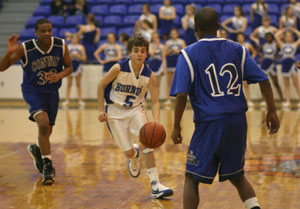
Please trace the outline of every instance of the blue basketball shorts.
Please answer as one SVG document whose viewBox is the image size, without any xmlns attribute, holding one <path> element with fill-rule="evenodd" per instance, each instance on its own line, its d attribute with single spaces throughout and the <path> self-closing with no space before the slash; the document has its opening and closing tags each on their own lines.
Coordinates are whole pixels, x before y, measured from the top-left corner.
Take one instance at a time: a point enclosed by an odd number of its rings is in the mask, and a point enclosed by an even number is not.
<svg viewBox="0 0 300 209">
<path fill-rule="evenodd" d="M 241 176 L 244 172 L 243 168 L 244 168 L 246 144 L 247 128 L 247 123 L 245 114 L 237 114 L 233 115 L 229 115 L 221 119 L 213 121 L 197 123 L 195 125 L 195 130 L 191 140 L 187 155 L 186 170 L 186 175 L 189 175 L 193 177 L 194 181 L 208 184 L 212 183 L 218 171 L 219 174 L 219 181 L 223 181 Z"/>
<path fill-rule="evenodd" d="M 58 91 L 56 91 L 49 93 L 29 92 L 23 92 L 23 97 L 27 104 L 29 109 L 30 114 L 29 119 L 35 122 L 35 114 L 42 111 L 47 113 L 49 118 L 49 124 L 53 126 L 55 123 L 59 105 L 59 95 Z"/>
</svg>

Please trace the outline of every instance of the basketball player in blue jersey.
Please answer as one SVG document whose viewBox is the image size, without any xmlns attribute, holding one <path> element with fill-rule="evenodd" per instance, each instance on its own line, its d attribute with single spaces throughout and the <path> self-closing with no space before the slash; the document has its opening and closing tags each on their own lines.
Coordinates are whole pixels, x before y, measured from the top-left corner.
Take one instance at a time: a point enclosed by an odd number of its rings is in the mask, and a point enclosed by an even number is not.
<svg viewBox="0 0 300 209">
<path fill-rule="evenodd" d="M 63 40 L 52 36 L 52 24 L 46 19 L 39 19 L 35 24 L 35 34 L 37 37 L 36 41 L 33 39 L 21 44 L 18 40 L 19 36 L 13 34 L 8 41 L 8 50 L 4 57 L 0 60 L 0 71 L 4 71 L 20 59 L 24 73 L 23 76 L 22 90 L 23 96 L 29 108 L 30 115 L 29 119 L 36 122 L 38 127 L 38 144 L 33 144 L 28 146 L 28 150 L 33 158 L 35 167 L 38 172 L 43 173 L 43 184 L 48 185 L 54 183 L 55 170 L 52 165 L 50 145 L 49 138 L 52 132 L 52 128 L 55 123 L 59 102 L 59 97 L 58 90 L 61 85 L 61 79 L 71 74 L 73 70 L 71 58 L 70 58 L 67 46 Z"/>
<path fill-rule="evenodd" d="M 138 139 L 140 129 L 147 121 L 145 111 L 143 104 L 149 86 L 150 93 L 152 100 L 152 111 L 154 120 L 159 121 L 160 115 L 160 109 L 156 87 L 156 79 L 154 73 L 144 63 L 148 54 L 149 44 L 147 40 L 141 36 L 133 36 L 128 43 L 129 60 L 121 61 L 113 66 L 101 80 L 98 85 L 99 120 L 101 122 L 107 121 L 112 135 L 116 143 L 124 153 L 128 160 L 129 175 L 135 178 L 139 176 L 140 172 L 139 160 L 140 150 L 139 145 L 133 143 L 135 139 Z M 155 163 L 154 153 L 153 149 L 146 148 L 141 146 L 141 148 L 147 169 L 147 172 L 150 179 L 152 191 L 152 198 L 161 198 L 173 195 L 172 190 L 164 186 L 159 180 Z M 104 99 L 108 105 L 104 108 Z"/>
<path fill-rule="evenodd" d="M 173 82 L 170 94 L 176 97 L 174 129 L 172 133 L 172 138 L 175 144 L 181 143 L 182 139 L 181 134 L 180 122 L 183 114 L 187 99 L 187 94 L 189 94 L 190 100 L 194 113 L 195 130 L 191 140 L 187 156 L 185 185 L 184 186 L 184 209 L 197 209 L 199 202 L 199 194 L 198 187 L 199 183 L 204 183 L 211 184 L 218 170 L 220 181 L 229 180 L 236 188 L 247 209 L 260 209 L 254 190 L 244 175 L 243 169 L 246 145 L 247 125 L 245 113 L 247 110 L 247 105 L 243 91 L 243 80 L 253 83 L 259 82 L 260 88 L 268 106 L 268 113 L 266 118 L 266 122 L 271 134 L 276 133 L 279 128 L 279 121 L 277 116 L 271 87 L 267 76 L 258 66 L 244 46 L 237 43 L 220 38 L 216 38 L 219 27 L 217 12 L 211 8 L 205 7 L 198 11 L 195 17 L 195 30 L 200 40 L 182 50 L 177 63 Z"/>
</svg>

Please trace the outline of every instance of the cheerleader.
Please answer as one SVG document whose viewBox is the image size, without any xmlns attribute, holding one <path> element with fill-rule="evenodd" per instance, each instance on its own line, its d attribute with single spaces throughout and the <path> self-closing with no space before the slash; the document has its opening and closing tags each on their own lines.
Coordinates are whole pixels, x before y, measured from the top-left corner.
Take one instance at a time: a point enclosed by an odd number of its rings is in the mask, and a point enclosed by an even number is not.
<svg viewBox="0 0 300 209">
<path fill-rule="evenodd" d="M 76 85 L 79 104 L 82 107 L 86 106 L 82 99 L 81 82 L 82 75 L 83 69 L 81 63 L 87 60 L 85 49 L 83 45 L 79 44 L 79 39 L 78 35 L 74 34 L 71 37 L 71 42 L 68 46 L 69 53 L 72 59 L 73 68 L 73 72 L 71 76 L 68 77 L 67 84 L 66 100 L 63 102 L 63 106 L 69 106 L 71 88 L 73 79 L 73 76 L 76 80 Z"/>
<path fill-rule="evenodd" d="M 300 43 L 300 32 L 294 28 L 290 27 L 289 28 L 285 28 L 280 30 L 276 33 L 275 38 L 281 50 L 282 56 L 282 72 L 285 88 L 285 96 L 286 96 L 285 100 L 287 100 L 283 103 L 283 107 L 290 107 L 291 103 L 290 104 L 291 99 L 290 92 L 290 85 L 289 78 L 291 77 L 297 93 L 298 97 L 299 100 L 300 96 L 300 91 L 298 77 L 296 68 L 295 63 L 295 58 L 296 50 Z M 295 33 L 296 34 L 298 38 L 296 42 L 294 42 L 293 33 Z M 300 103 L 298 103 L 298 107 L 300 107 Z M 283 36 L 283 41 L 282 39 Z"/>
<path fill-rule="evenodd" d="M 266 15 L 265 15 L 262 20 L 263 25 L 258 27 L 252 32 L 250 36 L 250 40 L 251 40 L 255 43 L 257 47 L 264 43 L 265 39 L 266 32 L 267 33 L 272 33 L 274 35 L 277 31 L 278 30 L 277 28 L 270 25 L 270 17 Z"/>
<path fill-rule="evenodd" d="M 197 41 L 196 34 L 195 36 L 194 23 L 194 19 L 196 11 L 196 7 L 194 5 L 190 4 L 186 6 L 186 15 L 182 17 L 181 22 L 182 22 L 182 26 L 185 31 L 184 38 L 184 42 L 185 40 L 186 45 L 189 45 Z"/>
<path fill-rule="evenodd" d="M 157 79 L 157 85 L 158 97 L 159 95 L 160 89 L 160 85 L 161 77 L 165 72 L 166 74 L 166 54 L 164 45 L 160 42 L 160 37 L 158 33 L 156 32 L 155 31 L 152 35 L 152 41 L 149 47 L 149 56 L 150 54 L 149 61 L 149 66 L 150 68 L 154 73 Z"/>
<path fill-rule="evenodd" d="M 176 10 L 172 5 L 172 1 L 170 0 L 165 0 L 163 1 L 164 5 L 162 7 L 161 6 L 159 11 L 160 27 L 160 35 L 165 39 L 163 40 L 167 40 L 168 37 L 172 28 L 174 27 L 173 22 L 176 17 Z"/>
<path fill-rule="evenodd" d="M 250 14 L 250 18 L 253 28 L 256 28 L 262 25 L 262 20 L 263 16 L 267 15 L 268 6 L 265 2 L 264 0 L 258 0 L 251 5 Z"/>
<path fill-rule="evenodd" d="M 285 9 L 284 13 L 280 19 L 279 26 L 280 29 L 288 27 L 293 27 L 297 29 L 297 19 L 293 12 L 293 7 L 289 6 L 288 5 Z"/>
<path fill-rule="evenodd" d="M 121 46 L 116 43 L 116 39 L 114 33 L 109 33 L 107 36 L 107 43 L 104 44 L 99 47 L 94 53 L 94 55 L 97 60 L 100 64 L 104 65 L 103 70 L 103 74 L 107 73 L 112 66 L 118 62 L 116 61 L 118 61 L 122 59 L 122 55 Z M 99 55 L 102 52 L 104 52 L 104 60 L 101 59 Z"/>
<path fill-rule="evenodd" d="M 182 48 L 183 49 L 186 45 L 183 39 L 178 38 L 178 30 L 176 29 L 172 29 L 170 33 L 170 37 L 172 38 L 167 41 L 165 46 L 166 50 L 167 69 L 168 81 L 168 92 L 170 92 L 170 90 L 174 73 L 177 61 L 178 56 Z M 168 98 L 166 102 L 165 101 L 165 105 L 170 105 L 171 103 L 170 97 L 168 93 Z"/>
<path fill-rule="evenodd" d="M 282 91 L 280 87 L 277 74 L 276 63 L 276 56 L 278 47 L 274 37 L 274 34 L 270 32 L 269 32 L 265 34 L 265 43 L 261 46 L 259 50 L 263 51 L 261 52 L 263 53 L 259 55 L 262 57 L 261 66 L 261 68 L 271 79 L 276 89 L 281 101 L 283 101 L 283 96 Z"/>
<path fill-rule="evenodd" d="M 236 41 L 236 37 L 239 32 L 243 32 L 246 30 L 248 21 L 241 7 L 239 6 L 238 6 L 234 8 L 234 16 L 225 20 L 222 24 L 222 27 L 230 33 L 229 35 L 230 39 Z M 227 26 L 229 25 L 230 23 L 232 27 Z"/>
</svg>

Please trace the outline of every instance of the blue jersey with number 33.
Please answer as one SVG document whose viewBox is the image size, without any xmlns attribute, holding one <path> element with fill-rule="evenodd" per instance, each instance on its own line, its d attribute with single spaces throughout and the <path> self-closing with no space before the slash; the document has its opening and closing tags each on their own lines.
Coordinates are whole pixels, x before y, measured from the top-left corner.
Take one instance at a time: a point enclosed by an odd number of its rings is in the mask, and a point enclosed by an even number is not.
<svg viewBox="0 0 300 209">
<path fill-rule="evenodd" d="M 247 110 L 247 105 L 243 91 L 243 79 L 250 83 L 257 83 L 268 79 L 265 73 L 260 69 L 256 63 L 251 57 L 248 51 L 240 44 L 224 39 L 212 37 L 207 37 L 183 49 L 178 59 L 171 89 L 170 95 L 175 97 L 177 93 L 185 93 L 189 94 L 190 99 L 194 112 L 194 122 L 210 121 L 220 119 L 229 114 L 234 114 L 245 113 Z"/>
<path fill-rule="evenodd" d="M 25 92 L 35 92 L 48 93 L 56 91 L 61 85 L 61 80 L 55 83 L 49 83 L 46 77 L 46 73 L 60 73 L 63 69 L 63 65 L 64 61 L 63 59 L 64 55 L 65 43 L 63 39 L 52 37 L 51 40 L 51 46 L 47 52 L 42 51 L 38 46 L 35 40 L 30 40 L 22 44 L 24 49 L 25 53 L 21 60 L 22 66 L 24 72 L 23 76 L 22 91 Z"/>
</svg>

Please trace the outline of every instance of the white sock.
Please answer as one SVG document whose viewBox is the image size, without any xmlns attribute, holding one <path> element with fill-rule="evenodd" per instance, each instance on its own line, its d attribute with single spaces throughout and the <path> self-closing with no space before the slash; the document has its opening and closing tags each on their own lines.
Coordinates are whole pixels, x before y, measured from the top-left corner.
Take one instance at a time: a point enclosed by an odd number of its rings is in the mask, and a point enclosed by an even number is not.
<svg viewBox="0 0 300 209">
<path fill-rule="evenodd" d="M 51 156 L 52 155 L 42 155 L 42 159 L 48 158 L 50 161 L 52 159 Z"/>
<path fill-rule="evenodd" d="M 260 206 L 256 197 L 253 197 L 249 199 L 244 202 L 245 205 L 247 209 L 251 209 L 255 207 L 260 207 Z"/>
<path fill-rule="evenodd" d="M 158 181 L 158 175 L 156 167 L 152 167 L 152 168 L 147 169 L 147 173 L 149 177 L 151 182 L 154 181 Z"/>
</svg>

